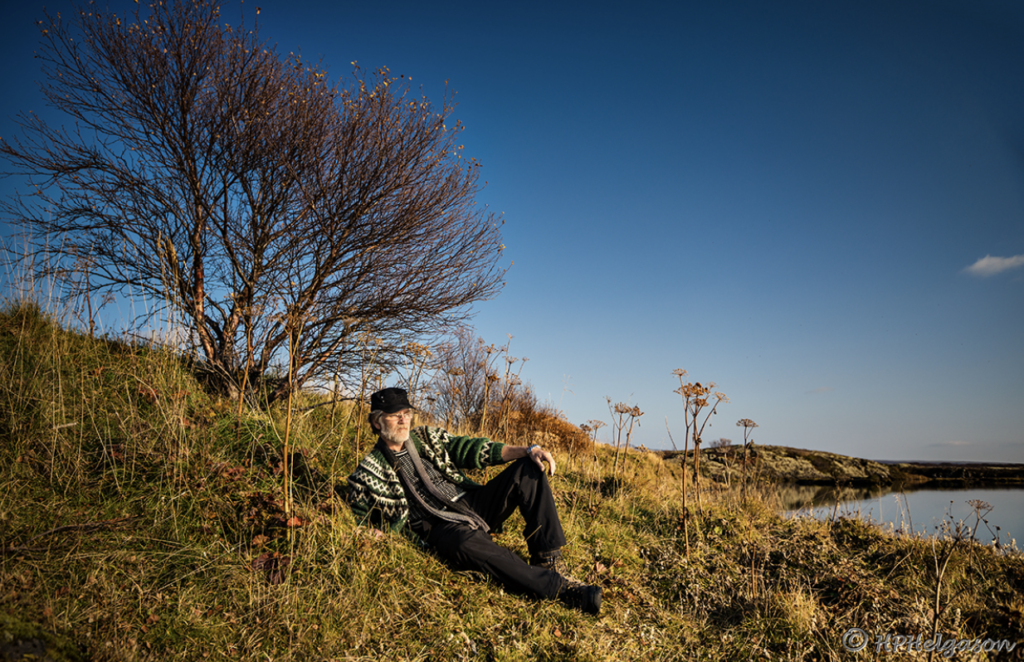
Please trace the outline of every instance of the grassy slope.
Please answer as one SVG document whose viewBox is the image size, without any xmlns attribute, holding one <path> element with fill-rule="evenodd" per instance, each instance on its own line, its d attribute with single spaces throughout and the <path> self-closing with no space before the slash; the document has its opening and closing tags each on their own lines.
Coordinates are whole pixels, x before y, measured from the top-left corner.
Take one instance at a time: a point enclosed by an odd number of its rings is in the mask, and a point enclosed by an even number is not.
<svg viewBox="0 0 1024 662">
<path fill-rule="evenodd" d="M 450 572 L 433 557 L 390 535 L 379 540 L 357 527 L 337 491 L 360 454 L 347 410 L 322 407 L 295 419 L 296 525 L 288 528 L 282 502 L 282 417 L 248 413 L 236 420 L 233 404 L 209 398 L 171 356 L 144 348 L 91 339 L 60 329 L 31 307 L 0 312 L 0 655 L 48 650 L 54 659 L 595 659 L 844 659 L 840 635 L 854 625 L 876 633 L 931 633 L 936 583 L 934 555 L 952 549 L 940 600 L 939 631 L 948 637 L 1023 640 L 1024 557 L 965 542 L 896 539 L 857 521 L 784 520 L 776 515 L 771 487 L 761 484 L 745 504 L 734 491 L 705 491 L 702 509 L 689 519 L 689 559 L 684 538 L 680 468 L 645 454 L 632 454 L 619 481 L 610 477 L 612 450 L 603 447 L 572 457 L 562 453 L 554 485 L 570 543 L 566 558 L 577 576 L 605 586 L 605 607 L 600 618 L 585 617 L 558 604 L 521 598 Z M 500 541 L 525 555 L 514 524 Z"/>
</svg>

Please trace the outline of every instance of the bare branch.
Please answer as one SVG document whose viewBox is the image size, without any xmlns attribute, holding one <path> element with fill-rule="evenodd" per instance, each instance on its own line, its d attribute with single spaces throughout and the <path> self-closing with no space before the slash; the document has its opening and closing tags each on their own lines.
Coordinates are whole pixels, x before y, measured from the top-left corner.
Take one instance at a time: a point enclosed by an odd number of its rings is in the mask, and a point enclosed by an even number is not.
<svg viewBox="0 0 1024 662">
<path fill-rule="evenodd" d="M 147 315 L 181 314 L 207 367 L 227 389 L 241 383 L 245 365 L 261 376 L 282 360 L 289 337 L 282 319 L 299 325 L 293 368 L 273 392 L 275 399 L 321 375 L 353 375 L 359 359 L 351 334 L 368 333 L 383 342 L 379 358 L 385 365 L 410 338 L 436 336 L 464 323 L 473 303 L 497 295 L 502 285 L 500 220 L 476 205 L 479 163 L 463 154 L 452 94 L 446 93 L 437 107 L 385 68 L 369 73 L 357 67 L 345 83 L 330 80 L 324 68 L 295 56 L 283 57 L 258 37 L 259 24 L 227 26 L 210 0 L 155 4 L 129 18 L 78 6 L 70 20 L 50 17 L 41 22 L 44 96 L 73 121 L 63 128 L 49 126 L 35 115 L 20 116 L 21 137 L 0 141 L 0 151 L 17 174 L 28 176 L 29 188 L 0 205 L 3 216 L 32 232 L 39 270 L 68 277 L 76 260 L 89 260 L 82 291 L 119 292 L 130 287 L 164 303 Z"/>
</svg>

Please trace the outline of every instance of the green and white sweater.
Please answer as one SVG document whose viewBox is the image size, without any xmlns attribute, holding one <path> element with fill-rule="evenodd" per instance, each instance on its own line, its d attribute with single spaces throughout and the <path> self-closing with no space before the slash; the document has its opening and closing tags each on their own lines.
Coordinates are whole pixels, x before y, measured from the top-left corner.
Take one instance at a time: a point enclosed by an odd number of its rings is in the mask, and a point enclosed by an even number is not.
<svg viewBox="0 0 1024 662">
<path fill-rule="evenodd" d="M 405 492 L 398 476 L 378 449 L 374 448 L 360 463 L 348 479 L 348 501 L 357 521 L 384 530 L 389 529 L 402 534 L 415 541 L 418 539 L 408 526 L 409 506 Z M 450 435 L 443 429 L 423 426 L 411 430 L 410 437 L 421 458 L 432 463 L 445 478 L 467 490 L 475 489 L 481 486 L 465 476 L 459 469 L 473 469 L 502 464 L 501 453 L 504 444 L 483 438 Z"/>
</svg>

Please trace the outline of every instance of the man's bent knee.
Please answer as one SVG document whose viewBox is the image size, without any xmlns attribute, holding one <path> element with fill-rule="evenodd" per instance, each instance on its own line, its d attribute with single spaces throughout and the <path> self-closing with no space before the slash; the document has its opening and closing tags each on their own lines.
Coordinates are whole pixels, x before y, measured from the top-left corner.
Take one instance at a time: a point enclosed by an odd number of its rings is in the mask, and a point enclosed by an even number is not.
<svg viewBox="0 0 1024 662">
<path fill-rule="evenodd" d="M 547 474 L 543 467 L 539 465 L 532 459 L 527 457 L 517 459 L 512 466 L 520 473 L 532 477 L 542 477 L 546 480 Z"/>
</svg>

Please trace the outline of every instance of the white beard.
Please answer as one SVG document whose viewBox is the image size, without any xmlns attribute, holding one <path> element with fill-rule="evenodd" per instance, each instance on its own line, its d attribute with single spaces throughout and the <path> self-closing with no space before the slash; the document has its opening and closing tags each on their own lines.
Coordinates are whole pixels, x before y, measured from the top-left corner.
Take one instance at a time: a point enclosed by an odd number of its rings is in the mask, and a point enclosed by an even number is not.
<svg viewBox="0 0 1024 662">
<path fill-rule="evenodd" d="M 409 440 L 410 436 L 409 432 L 404 432 L 400 434 L 393 435 L 382 431 L 380 435 L 383 440 L 390 445 L 402 445 Z"/>
<path fill-rule="evenodd" d="M 397 425 L 390 425 L 385 421 L 381 421 L 380 435 L 387 445 L 402 446 L 410 439 L 410 432 L 407 430 L 399 430 Z"/>
</svg>

